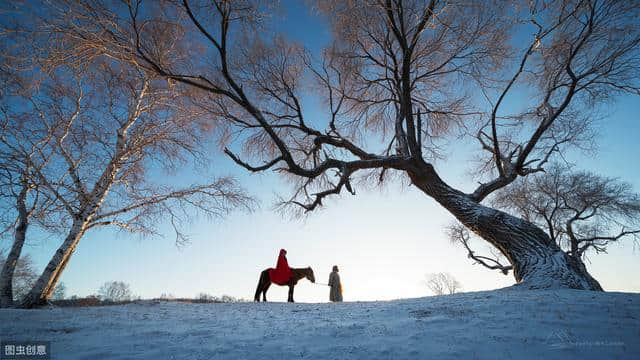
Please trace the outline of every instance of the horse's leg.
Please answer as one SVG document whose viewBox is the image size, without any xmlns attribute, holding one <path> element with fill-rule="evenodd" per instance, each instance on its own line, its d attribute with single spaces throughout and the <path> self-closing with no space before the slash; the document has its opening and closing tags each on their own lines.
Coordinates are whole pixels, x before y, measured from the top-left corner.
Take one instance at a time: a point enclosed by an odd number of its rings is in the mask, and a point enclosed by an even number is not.
<svg viewBox="0 0 640 360">
<path fill-rule="evenodd" d="M 271 281 L 269 280 L 268 279 L 263 289 L 263 301 L 266 302 L 267 300 L 266 295 L 267 291 L 269 288 L 271 284 Z"/>
<path fill-rule="evenodd" d="M 266 270 L 261 273 L 257 287 L 254 297 L 254 301 L 259 302 L 260 300 L 260 294 L 265 284 L 265 274 Z"/>
<path fill-rule="evenodd" d="M 294 285 L 289 285 L 288 302 L 294 302 L 293 296 L 294 290 Z"/>
</svg>

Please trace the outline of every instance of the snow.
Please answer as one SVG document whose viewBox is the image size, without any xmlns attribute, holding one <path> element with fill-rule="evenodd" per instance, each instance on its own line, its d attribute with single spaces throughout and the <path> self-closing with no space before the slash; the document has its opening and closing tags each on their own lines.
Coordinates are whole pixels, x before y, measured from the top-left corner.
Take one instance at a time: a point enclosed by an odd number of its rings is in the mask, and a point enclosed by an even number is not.
<svg viewBox="0 0 640 360">
<path fill-rule="evenodd" d="M 561 359 L 572 358 L 595 359 L 617 359 L 636 358 L 640 352 L 640 294 L 624 293 L 606 293 L 572 290 L 524 290 L 512 287 L 498 290 L 379 302 L 313 303 L 257 303 L 201 304 L 145 301 L 129 305 L 83 308 L 49 308 L 37 310 L 0 309 L 0 340 L 51 341 L 53 359 L 379 359 L 496 359 Z"/>
</svg>

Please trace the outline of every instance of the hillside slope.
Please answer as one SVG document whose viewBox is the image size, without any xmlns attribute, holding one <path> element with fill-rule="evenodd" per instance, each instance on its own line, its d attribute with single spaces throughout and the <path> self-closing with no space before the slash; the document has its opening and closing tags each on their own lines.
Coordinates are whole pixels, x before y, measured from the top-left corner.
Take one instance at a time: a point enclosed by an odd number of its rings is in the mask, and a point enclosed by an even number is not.
<svg viewBox="0 0 640 360">
<path fill-rule="evenodd" d="M 53 359 L 359 359 L 497 359 L 565 359 L 569 358 L 596 359 L 630 359 L 640 355 L 640 294 L 620 293 L 600 293 L 570 290 L 528 291 L 509 288 L 498 290 L 383 302 L 360 302 L 333 304 L 244 303 L 226 304 L 202 304 L 155 302 L 92 308 L 52 308 L 37 310 L 0 309 L 0 340 L 51 340 Z"/>
</svg>

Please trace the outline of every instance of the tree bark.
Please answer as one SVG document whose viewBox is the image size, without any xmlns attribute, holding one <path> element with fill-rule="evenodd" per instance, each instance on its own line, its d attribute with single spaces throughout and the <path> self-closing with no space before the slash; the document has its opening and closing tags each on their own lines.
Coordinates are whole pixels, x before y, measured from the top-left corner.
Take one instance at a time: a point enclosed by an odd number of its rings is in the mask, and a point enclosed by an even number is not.
<svg viewBox="0 0 640 360">
<path fill-rule="evenodd" d="M 94 188 L 92 194 L 80 213 L 76 215 L 70 230 L 65 240 L 58 249 L 29 293 L 24 299 L 21 304 L 21 308 L 30 308 L 45 305 L 55 289 L 55 286 L 84 233 L 87 231 L 90 222 L 101 205 L 113 182 L 113 179 L 119 168 L 113 160 Z"/>
<path fill-rule="evenodd" d="M 21 303 L 21 307 L 26 308 L 30 308 L 45 305 L 52 293 L 58 280 L 68 261 L 75 250 L 79 241 L 86 230 L 86 221 L 80 220 L 76 220 L 73 225 L 65 240 L 51 259 L 31 290 L 25 297 Z"/>
<path fill-rule="evenodd" d="M 29 214 L 26 208 L 26 198 L 29 190 L 28 185 L 24 185 L 17 199 L 18 219 L 18 224 L 15 230 L 14 242 L 0 273 L 0 308 L 13 306 L 13 279 L 17 263 L 20 257 L 23 246 L 26 238 L 26 234 L 28 226 L 28 220 Z"/>
<path fill-rule="evenodd" d="M 470 196 L 448 186 L 437 174 L 432 165 L 424 162 L 407 171 L 413 184 L 427 195 L 433 198 L 444 207 L 464 225 L 479 236 L 497 248 L 511 262 L 517 286 L 530 289 L 569 288 L 587 290 L 602 291 L 602 287 L 587 271 L 583 264 L 563 252 L 555 242 L 541 229 L 532 223 L 495 209 L 484 206 L 472 200 Z"/>
<path fill-rule="evenodd" d="M 102 204 L 113 184 L 116 175 L 121 168 L 121 161 L 123 160 L 126 146 L 127 131 L 139 117 L 133 116 L 117 131 L 117 136 L 115 153 L 111 160 L 94 186 L 90 195 L 83 201 L 80 212 L 74 214 L 74 220 L 71 228 L 65 240 L 58 249 L 29 293 L 21 303 L 21 308 L 31 308 L 45 305 L 53 293 L 56 284 L 82 237 L 89 227 L 91 221 Z M 141 100 L 138 98 L 137 108 L 141 107 Z M 146 83 L 142 94 L 146 91 Z"/>
</svg>

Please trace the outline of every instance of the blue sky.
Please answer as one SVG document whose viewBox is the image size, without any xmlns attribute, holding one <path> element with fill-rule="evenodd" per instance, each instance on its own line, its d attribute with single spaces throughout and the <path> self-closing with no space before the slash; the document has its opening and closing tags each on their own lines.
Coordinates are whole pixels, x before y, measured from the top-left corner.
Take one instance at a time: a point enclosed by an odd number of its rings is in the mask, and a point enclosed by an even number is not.
<svg viewBox="0 0 640 360">
<path fill-rule="evenodd" d="M 368 191 L 357 189 L 356 197 L 348 194 L 328 200 L 324 208 L 304 219 L 291 220 L 274 213 L 271 207 L 277 193 L 286 195 L 288 186 L 271 173 L 249 174 L 218 154 L 213 169 L 217 175 L 234 174 L 261 202 L 261 207 L 253 212 L 235 212 L 223 219 L 212 220 L 196 216 L 189 228 L 192 242 L 183 248 L 176 248 L 169 225 L 160 225 L 164 238 L 141 239 L 109 230 L 91 231 L 81 241 L 62 277 L 67 287 L 67 295 L 88 295 L 96 292 L 104 281 L 117 280 L 128 282 L 134 293 L 146 298 L 168 293 L 182 297 L 191 297 L 201 292 L 217 295 L 225 294 L 250 299 L 253 295 L 260 271 L 274 266 L 280 248 L 286 248 L 291 267 L 313 266 L 318 282 L 326 282 L 332 265 L 340 265 L 346 300 L 377 300 L 430 295 L 423 282 L 426 273 L 449 271 L 462 283 L 466 291 L 497 288 L 514 284 L 513 278 L 472 264 L 461 247 L 451 245 L 444 235 L 443 227 L 453 218 L 434 201 L 411 187 L 392 182 L 385 189 Z M 625 96 L 612 106 L 607 118 L 599 121 L 600 151 L 594 155 L 570 154 L 580 168 L 620 178 L 633 184 L 635 190 L 640 191 L 640 148 L 638 144 L 640 97 Z M 608 255 L 592 255 L 589 269 L 607 290 L 640 292 L 640 279 L 632 274 L 640 274 L 640 251 L 628 242 L 611 246 Z M 302 1 L 284 1 L 288 8 L 286 17 L 278 26 L 285 34 L 317 50 L 329 41 L 329 30 L 321 20 L 309 14 Z M 475 183 L 467 176 L 469 152 L 458 147 L 449 161 L 435 163 L 446 182 L 467 191 L 471 190 Z M 24 248 L 35 260 L 41 271 L 61 239 L 36 237 Z M 329 289 L 303 281 L 296 288 L 296 300 L 310 302 L 327 301 Z M 286 287 L 271 287 L 270 300 L 286 301 Z M 198 180 L 195 173 L 179 172 L 174 175 L 176 183 Z"/>
</svg>

